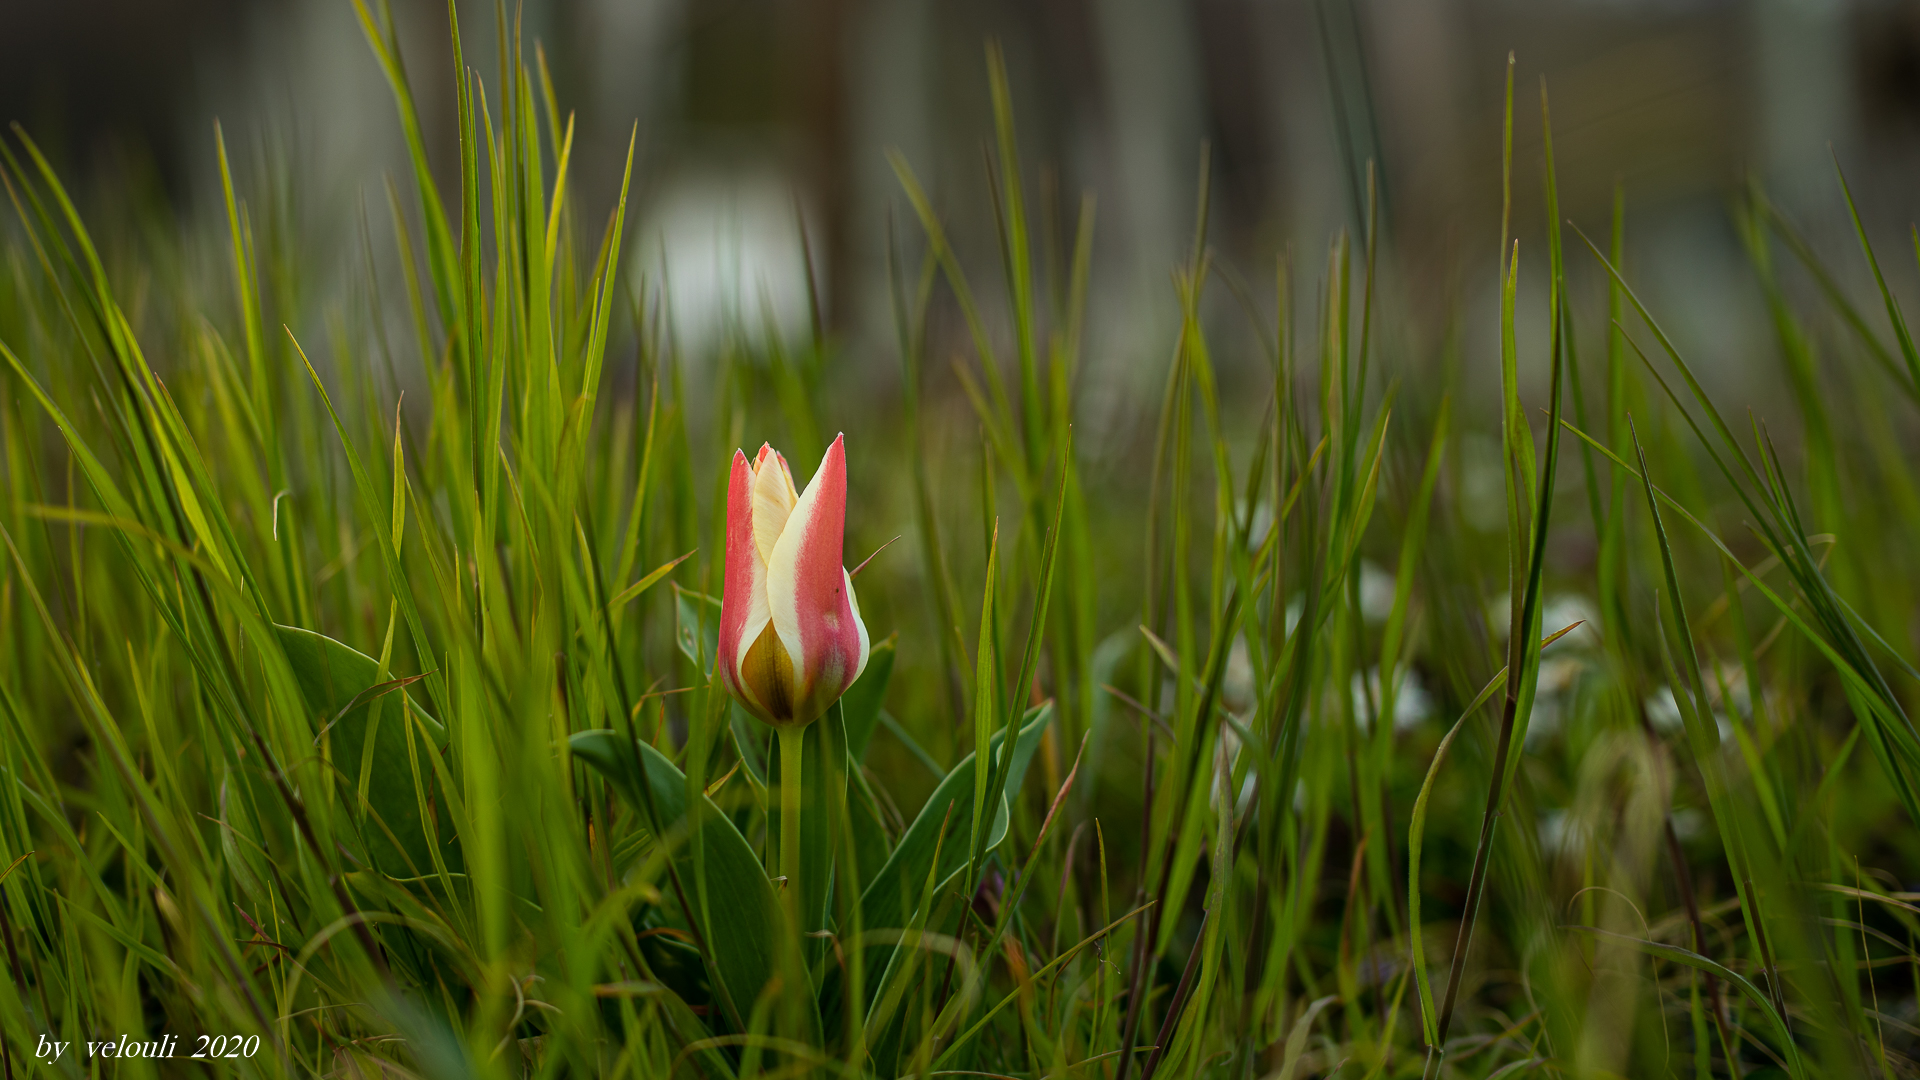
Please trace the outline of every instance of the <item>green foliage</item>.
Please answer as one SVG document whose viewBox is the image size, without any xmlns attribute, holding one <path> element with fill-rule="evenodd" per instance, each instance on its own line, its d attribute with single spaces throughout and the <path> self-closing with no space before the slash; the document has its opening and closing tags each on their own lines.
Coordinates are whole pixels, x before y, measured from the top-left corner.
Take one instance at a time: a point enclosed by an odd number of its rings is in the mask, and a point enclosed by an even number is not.
<svg viewBox="0 0 1920 1080">
<path fill-rule="evenodd" d="M 70 196 L 41 150 L 17 128 L 0 158 L 12 218 L 0 238 L 0 925 L 12 993 L 0 996 L 8 1070 L 39 1040 L 258 1035 L 258 1054 L 223 1066 L 243 1075 L 1266 1077 L 1915 1075 L 1920 781 L 1916 356 L 1897 293 L 1854 213 L 1862 265 L 1831 270 L 1755 183 L 1734 206 L 1799 424 L 1734 430 L 1658 315 L 1690 301 L 1634 292 L 1623 194 L 1588 289 L 1567 266 L 1543 91 L 1544 259 L 1514 221 L 1511 64 L 1495 351 L 1419 346 L 1375 205 L 1331 244 L 1317 282 L 1282 259 L 1267 302 L 1212 255 L 1203 161 L 1192 250 L 1172 275 L 1162 395 L 1099 431 L 1079 399 L 1096 214 L 1032 198 L 1004 62 L 989 48 L 991 230 L 1004 295 L 969 281 L 978 254 L 906 157 L 893 155 L 905 228 L 885 251 L 901 376 L 897 393 L 815 322 L 804 342 L 737 330 L 710 355 L 682 355 L 661 315 L 665 287 L 627 272 L 632 142 L 603 226 L 572 198 L 573 123 L 500 7 L 498 76 L 482 79 L 453 34 L 458 175 L 437 176 L 387 9 L 354 3 L 396 101 L 412 183 L 387 183 L 389 227 L 364 226 L 356 292 L 318 311 L 299 284 L 317 268 L 272 184 L 245 175 L 217 142 L 224 214 L 178 241 Z M 851 470 L 848 556 L 875 644 L 865 675 L 803 738 L 798 844 L 784 853 L 776 740 L 714 681 L 728 456 L 765 438 L 807 460 L 844 426 Z M 1547 314 L 1544 352 L 1519 333 L 1530 305 Z M 127 1075 L 172 1075 L 177 1065 L 127 1060 Z M 1222 283 L 1249 317 L 1222 316 Z"/>
</svg>

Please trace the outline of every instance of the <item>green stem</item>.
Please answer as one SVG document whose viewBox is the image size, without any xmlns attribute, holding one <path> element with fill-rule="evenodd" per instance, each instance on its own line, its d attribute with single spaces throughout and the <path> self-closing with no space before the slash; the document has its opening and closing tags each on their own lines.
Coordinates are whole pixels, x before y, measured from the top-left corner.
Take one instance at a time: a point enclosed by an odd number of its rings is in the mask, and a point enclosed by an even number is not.
<svg viewBox="0 0 1920 1080">
<path fill-rule="evenodd" d="M 806 728 L 801 726 L 783 726 L 778 729 L 780 748 L 780 837 L 779 862 L 781 874 L 786 878 L 783 894 L 797 931 L 805 930 L 799 924 L 802 907 L 800 893 L 800 822 L 802 798 L 801 780 Z"/>
</svg>

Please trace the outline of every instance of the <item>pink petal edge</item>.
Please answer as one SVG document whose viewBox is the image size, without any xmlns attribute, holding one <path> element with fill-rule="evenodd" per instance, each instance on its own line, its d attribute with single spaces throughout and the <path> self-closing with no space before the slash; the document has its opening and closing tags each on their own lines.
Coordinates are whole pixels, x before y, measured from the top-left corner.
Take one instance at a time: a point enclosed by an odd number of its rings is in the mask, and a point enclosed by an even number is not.
<svg viewBox="0 0 1920 1080">
<path fill-rule="evenodd" d="M 717 662 L 721 679 L 736 696 L 745 696 L 739 677 L 738 666 L 741 649 L 740 637 L 749 615 L 754 575 L 754 543 L 752 529 L 752 491 L 753 469 L 744 453 L 737 449 L 732 465 L 728 491 L 725 563 Z M 761 459 L 771 448 L 762 446 Z"/>
</svg>

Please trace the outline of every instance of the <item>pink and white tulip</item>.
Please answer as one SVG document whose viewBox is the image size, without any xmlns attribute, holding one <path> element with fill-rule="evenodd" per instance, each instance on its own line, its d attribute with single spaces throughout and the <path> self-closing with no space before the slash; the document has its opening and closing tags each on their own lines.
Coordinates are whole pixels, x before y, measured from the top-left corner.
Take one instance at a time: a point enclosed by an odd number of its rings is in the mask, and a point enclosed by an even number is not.
<svg viewBox="0 0 1920 1080">
<path fill-rule="evenodd" d="M 719 673 L 728 691 L 753 715 L 774 727 L 803 727 L 821 716 L 863 672 L 871 646 L 849 576 L 842 563 L 847 489 L 844 434 L 832 443 L 803 494 L 797 491 L 785 458 L 766 444 L 752 461 L 736 450 L 728 491 L 725 575 L 718 649 Z"/>
</svg>

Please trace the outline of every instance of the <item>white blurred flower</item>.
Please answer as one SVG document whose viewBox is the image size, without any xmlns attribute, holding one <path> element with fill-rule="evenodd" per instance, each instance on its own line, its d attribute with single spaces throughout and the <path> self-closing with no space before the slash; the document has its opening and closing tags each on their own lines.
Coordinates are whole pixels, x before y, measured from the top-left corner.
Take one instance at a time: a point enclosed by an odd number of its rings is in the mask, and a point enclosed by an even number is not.
<svg viewBox="0 0 1920 1080">
<path fill-rule="evenodd" d="M 1536 750 L 1558 734 L 1572 705 L 1573 694 L 1580 677 L 1591 665 L 1581 653 L 1557 654 L 1550 653 L 1542 658 L 1538 672 L 1535 695 L 1525 737 L 1525 745 L 1530 750 Z"/>
<path fill-rule="evenodd" d="M 1664 685 L 1646 698 L 1644 703 L 1649 723 L 1659 732 L 1670 733 L 1681 730 L 1684 726 L 1684 718 L 1671 686 Z M 1733 738 L 1733 726 L 1727 715 L 1723 712 L 1716 710 L 1713 715 L 1720 741 L 1725 742 Z"/>
<path fill-rule="evenodd" d="M 663 283 L 674 332 L 681 346 L 696 356 L 716 349 L 730 332 L 761 342 L 771 333 L 786 339 L 806 334 L 810 318 L 806 253 L 791 179 L 775 167 L 751 164 L 737 167 L 694 167 L 666 180 L 645 209 L 640 242 L 634 246 L 635 269 Z M 819 267 L 815 268 L 814 287 L 827 288 Z"/>
<path fill-rule="evenodd" d="M 1523 744 L 1529 752 L 1537 752 L 1559 733 L 1566 712 L 1558 695 L 1537 694 L 1527 721 Z"/>
<path fill-rule="evenodd" d="M 1648 720 L 1655 729 L 1666 734 L 1683 728 L 1684 719 L 1671 687 L 1663 685 L 1645 699 L 1644 704 Z"/>
<path fill-rule="evenodd" d="M 1576 593 L 1559 593 L 1548 597 L 1542 612 L 1542 636 L 1551 634 L 1578 622 L 1580 627 L 1563 640 L 1563 645 L 1587 647 L 1600 643 L 1598 610 L 1586 596 Z"/>
<path fill-rule="evenodd" d="M 1702 673 L 1708 683 L 1708 692 L 1716 705 L 1725 708 L 1730 705 L 1734 713 L 1743 717 L 1752 715 L 1752 696 L 1744 667 L 1738 664 L 1720 663 L 1714 668 Z"/>
<path fill-rule="evenodd" d="M 1211 788 L 1210 803 L 1217 813 L 1224 803 L 1223 791 L 1242 752 L 1243 744 L 1236 730 L 1229 724 L 1222 724 L 1215 750 L 1215 771 Z M 1235 799 L 1234 812 L 1238 816 L 1249 804 L 1256 787 L 1256 775 L 1250 764 Z"/>
<path fill-rule="evenodd" d="M 1598 612 L 1592 601 L 1579 593 L 1556 593 L 1546 597 L 1541 612 L 1541 633 L 1544 638 L 1576 623 L 1582 625 L 1555 645 L 1554 649 L 1590 648 L 1600 644 Z M 1506 641 L 1512 617 L 1511 609 L 1512 597 L 1511 592 L 1504 592 L 1487 604 L 1486 614 L 1489 630 L 1497 640 Z"/>
<path fill-rule="evenodd" d="M 1390 616 L 1395 598 L 1396 582 L 1395 577 L 1373 563 L 1363 560 L 1360 565 L 1359 602 L 1362 615 L 1369 623 L 1382 623 Z"/>
<path fill-rule="evenodd" d="M 1682 808 L 1672 812 L 1671 818 L 1676 837 L 1683 841 L 1690 841 L 1703 835 L 1707 830 L 1708 822 L 1705 814 L 1695 808 Z"/>
<path fill-rule="evenodd" d="M 1563 694 L 1572 690 L 1579 677 L 1588 667 L 1587 661 L 1576 655 L 1562 655 L 1542 659 L 1538 673 L 1537 694 Z"/>
<path fill-rule="evenodd" d="M 1399 670 L 1393 710 L 1393 728 L 1396 733 L 1403 733 L 1416 728 L 1433 715 L 1433 701 L 1422 685 L 1417 673 L 1410 668 L 1403 668 Z M 1352 676 L 1350 690 L 1358 725 L 1363 732 L 1372 733 L 1374 715 L 1382 704 L 1382 690 L 1379 668 L 1375 666 L 1363 674 L 1357 672 Z"/>
<path fill-rule="evenodd" d="M 1247 640 L 1243 634 L 1236 637 L 1230 651 L 1222 681 L 1221 692 L 1222 703 L 1232 712 L 1245 713 L 1254 702 L 1254 677 Z"/>
<path fill-rule="evenodd" d="M 1274 526 L 1274 517 L 1271 504 L 1263 501 L 1255 504 L 1252 511 L 1247 534 L 1247 549 L 1251 552 L 1257 552 L 1266 541 L 1269 533 Z M 1245 501 L 1240 499 L 1237 508 L 1240 512 L 1245 513 Z"/>
<path fill-rule="evenodd" d="M 1548 809 L 1541 814 L 1537 827 L 1538 836 L 1542 850 L 1547 853 L 1557 853 L 1568 847 L 1573 835 L 1568 813 L 1563 809 Z"/>
</svg>

